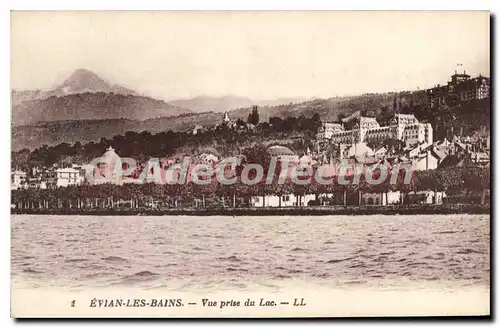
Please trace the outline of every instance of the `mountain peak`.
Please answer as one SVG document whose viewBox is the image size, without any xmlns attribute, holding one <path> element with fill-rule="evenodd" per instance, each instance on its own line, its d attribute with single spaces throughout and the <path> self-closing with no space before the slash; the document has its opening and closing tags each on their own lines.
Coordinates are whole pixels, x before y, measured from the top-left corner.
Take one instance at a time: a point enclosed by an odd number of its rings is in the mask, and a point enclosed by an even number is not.
<svg viewBox="0 0 500 328">
<path fill-rule="evenodd" d="M 54 90 L 50 92 L 50 95 L 61 96 L 72 94 L 89 92 L 92 93 L 102 92 L 107 93 L 112 93 L 126 95 L 140 95 L 136 92 L 118 84 L 112 84 L 103 79 L 97 74 L 89 69 L 79 68 L 74 71 L 65 81 Z"/>
<path fill-rule="evenodd" d="M 97 74 L 87 69 L 80 68 L 74 71 L 58 88 L 62 94 L 67 94 L 89 92 L 111 92 L 112 86 L 104 80 L 100 78 Z"/>
<path fill-rule="evenodd" d="M 67 79 L 54 89 L 44 91 L 40 90 L 28 90 L 20 91 L 12 90 L 12 105 L 18 105 L 25 101 L 29 101 L 45 99 L 51 97 L 63 97 L 69 95 L 83 93 L 96 93 L 100 92 L 107 93 L 111 93 L 123 95 L 142 96 L 142 95 L 132 90 L 117 84 L 112 84 L 104 80 L 91 70 L 83 68 L 79 68 L 72 72 Z"/>
<path fill-rule="evenodd" d="M 79 79 L 93 79 L 98 78 L 96 79 L 101 79 L 96 73 L 88 69 L 83 68 L 79 68 L 74 71 L 73 72 L 66 80 Z"/>
</svg>

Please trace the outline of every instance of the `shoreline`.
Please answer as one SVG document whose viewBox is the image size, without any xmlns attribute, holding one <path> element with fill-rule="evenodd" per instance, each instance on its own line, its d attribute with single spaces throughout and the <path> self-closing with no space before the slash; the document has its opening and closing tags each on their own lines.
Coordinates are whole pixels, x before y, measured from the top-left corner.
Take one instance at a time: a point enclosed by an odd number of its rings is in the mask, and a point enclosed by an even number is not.
<svg viewBox="0 0 500 328">
<path fill-rule="evenodd" d="M 310 207 L 278 207 L 256 208 L 214 208 L 210 209 L 188 208 L 165 209 L 135 208 L 79 209 L 11 209 L 11 215 L 35 214 L 44 215 L 68 215 L 119 216 L 162 216 L 166 215 L 173 216 L 310 216 L 333 215 L 408 215 L 431 214 L 491 214 L 491 209 L 489 205 L 464 204 L 451 204 L 449 205 L 373 206 L 350 206 Z"/>
</svg>

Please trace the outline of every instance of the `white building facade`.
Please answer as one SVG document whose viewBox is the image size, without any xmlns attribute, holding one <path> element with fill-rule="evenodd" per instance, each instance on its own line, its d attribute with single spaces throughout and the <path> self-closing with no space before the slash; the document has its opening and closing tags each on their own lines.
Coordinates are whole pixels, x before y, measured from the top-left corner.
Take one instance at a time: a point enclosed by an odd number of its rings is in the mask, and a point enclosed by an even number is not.
<svg viewBox="0 0 500 328">
<path fill-rule="evenodd" d="M 298 163 L 299 161 L 299 156 L 293 152 L 293 151 L 286 147 L 278 145 L 274 146 L 268 147 L 268 151 L 271 156 L 276 158 L 278 161 L 292 163 Z"/>
<path fill-rule="evenodd" d="M 81 184 L 84 180 L 84 178 L 79 170 L 72 168 L 60 168 L 55 171 L 56 185 L 58 187 L 67 187 L 73 185 L 77 185 Z"/>
<path fill-rule="evenodd" d="M 301 207 L 308 206 L 310 201 L 316 201 L 316 196 L 312 194 L 300 195 L 288 194 L 283 195 L 275 195 L 255 196 L 251 198 L 251 206 L 254 207 Z"/>
<path fill-rule="evenodd" d="M 433 144 L 433 129 L 431 124 L 427 123 L 421 123 L 416 119 L 414 115 L 406 114 L 396 114 L 392 119 L 389 126 L 380 126 L 376 119 L 371 117 L 354 116 L 349 120 L 356 120 L 353 130 L 345 130 L 343 124 L 331 123 L 325 122 L 319 129 L 317 136 L 319 142 L 327 141 L 333 144 L 353 144 L 361 142 L 374 143 L 381 142 L 387 139 L 397 139 L 406 143 L 406 145 L 413 145 L 424 142 L 428 144 Z M 343 123 L 347 123 L 346 119 Z"/>
<path fill-rule="evenodd" d="M 11 173 L 11 190 L 16 190 L 21 189 L 25 187 L 27 173 L 22 171 L 16 170 Z"/>
</svg>

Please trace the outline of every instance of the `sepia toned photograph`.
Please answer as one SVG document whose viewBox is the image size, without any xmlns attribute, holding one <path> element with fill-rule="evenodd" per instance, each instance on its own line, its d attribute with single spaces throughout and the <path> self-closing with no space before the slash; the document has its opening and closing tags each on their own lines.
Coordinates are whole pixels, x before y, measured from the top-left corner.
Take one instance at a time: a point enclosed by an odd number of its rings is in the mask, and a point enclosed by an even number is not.
<svg viewBox="0 0 500 328">
<path fill-rule="evenodd" d="M 490 11 L 12 11 L 10 15 L 11 148 L 10 152 L 11 318 L 334 318 L 490 316 L 491 242 L 491 119 Z"/>
</svg>

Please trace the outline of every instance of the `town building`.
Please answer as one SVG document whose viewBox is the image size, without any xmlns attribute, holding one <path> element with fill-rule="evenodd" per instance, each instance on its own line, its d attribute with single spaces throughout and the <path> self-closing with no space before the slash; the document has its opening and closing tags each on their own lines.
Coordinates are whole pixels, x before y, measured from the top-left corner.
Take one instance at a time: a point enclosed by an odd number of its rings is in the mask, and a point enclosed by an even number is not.
<svg viewBox="0 0 500 328">
<path fill-rule="evenodd" d="M 268 151 L 271 156 L 271 157 L 275 157 L 278 161 L 282 162 L 297 163 L 299 160 L 299 156 L 296 154 L 290 149 L 286 147 L 278 145 L 268 147 Z"/>
<path fill-rule="evenodd" d="M 308 206 L 310 202 L 316 200 L 316 196 L 312 194 L 300 195 L 288 194 L 283 195 L 275 195 L 255 196 L 251 198 L 250 203 L 250 207 L 301 207 Z"/>
<path fill-rule="evenodd" d="M 69 168 L 60 168 L 56 170 L 55 171 L 56 186 L 59 187 L 67 187 L 71 185 L 78 185 L 82 183 L 84 179 L 84 178 L 81 173 L 81 171 L 71 167 Z"/>
<path fill-rule="evenodd" d="M 466 165 L 484 167 L 489 166 L 491 153 L 487 146 L 486 140 L 488 139 L 479 137 L 475 138 L 469 137 L 463 137 L 453 136 L 449 142 L 446 138 L 442 141 L 438 142 L 433 145 L 433 152 L 439 156 L 440 156 L 439 167 L 461 167 Z"/>
<path fill-rule="evenodd" d="M 39 175 L 35 177 L 30 177 L 26 179 L 26 181 L 25 188 L 30 189 L 46 189 L 48 188 L 48 184 L 46 180 Z"/>
<path fill-rule="evenodd" d="M 343 131 L 343 127 L 342 124 L 338 123 L 328 122 L 323 122 L 317 134 L 317 139 L 331 139 L 333 133 L 339 131 Z"/>
<path fill-rule="evenodd" d="M 21 189 L 25 187 L 27 173 L 19 170 L 16 170 L 11 173 L 11 190 L 16 190 Z"/>
<path fill-rule="evenodd" d="M 480 99 L 484 99 L 490 97 L 490 78 L 481 76 L 473 78 L 464 71 L 463 73 L 459 73 L 456 72 L 451 76 L 451 80 L 445 85 L 437 85 L 434 87 L 427 90 L 427 95 L 430 107 L 436 109 L 448 106 L 453 106 L 473 100 Z"/>
<path fill-rule="evenodd" d="M 438 167 L 440 160 L 438 156 L 433 152 L 429 149 L 419 154 L 412 159 L 412 169 L 416 171 L 423 170 L 432 170 L 438 168 Z"/>
<path fill-rule="evenodd" d="M 388 155 L 388 151 L 386 147 L 381 147 L 374 152 L 374 156 L 378 159 L 382 159 L 386 157 Z"/>
<path fill-rule="evenodd" d="M 375 118 L 361 116 L 359 111 L 342 120 L 342 124 L 330 123 L 324 123 L 319 129 L 317 135 L 318 148 L 324 147 L 327 143 L 339 145 L 351 145 L 360 143 L 381 144 L 388 139 L 396 139 L 401 141 L 407 145 L 413 145 L 424 142 L 428 144 L 433 144 L 433 129 L 431 123 L 420 123 L 413 114 L 395 114 L 388 126 L 380 126 Z"/>
<path fill-rule="evenodd" d="M 409 204 L 429 204 L 442 205 L 444 200 L 447 196 L 445 192 L 443 191 L 423 190 L 425 191 L 416 191 L 418 192 L 410 191 L 406 196 L 405 194 L 405 199 L 404 203 Z"/>
<path fill-rule="evenodd" d="M 361 205 L 383 205 L 381 206 L 390 205 L 395 205 L 401 203 L 401 195 L 400 191 L 388 191 L 390 192 L 376 193 L 362 193 L 361 198 Z"/>
<path fill-rule="evenodd" d="M 352 144 L 347 150 L 343 152 L 344 156 L 341 158 L 356 158 L 363 159 L 369 157 L 373 157 L 374 153 L 372 149 L 364 142 L 360 142 Z"/>
<path fill-rule="evenodd" d="M 193 128 L 192 133 L 193 135 L 197 135 L 198 134 L 206 131 L 206 129 L 202 126 L 204 125 L 198 125 L 198 124 Z"/>
</svg>

